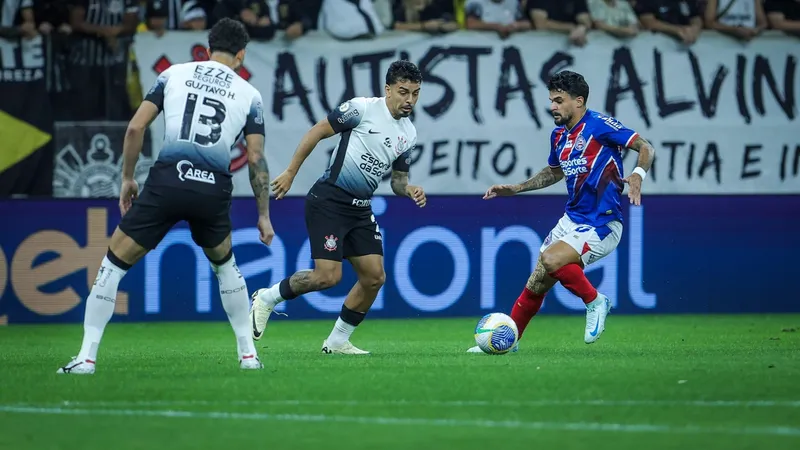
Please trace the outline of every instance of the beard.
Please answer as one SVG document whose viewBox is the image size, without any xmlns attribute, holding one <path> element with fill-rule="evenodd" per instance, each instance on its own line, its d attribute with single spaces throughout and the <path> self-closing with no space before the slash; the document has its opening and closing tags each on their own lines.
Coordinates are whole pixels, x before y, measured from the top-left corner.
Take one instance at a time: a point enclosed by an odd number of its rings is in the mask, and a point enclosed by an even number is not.
<svg viewBox="0 0 800 450">
<path fill-rule="evenodd" d="M 558 115 L 554 115 L 553 118 L 555 125 L 564 125 L 569 122 L 569 117 L 561 115 L 557 116 Z"/>
</svg>

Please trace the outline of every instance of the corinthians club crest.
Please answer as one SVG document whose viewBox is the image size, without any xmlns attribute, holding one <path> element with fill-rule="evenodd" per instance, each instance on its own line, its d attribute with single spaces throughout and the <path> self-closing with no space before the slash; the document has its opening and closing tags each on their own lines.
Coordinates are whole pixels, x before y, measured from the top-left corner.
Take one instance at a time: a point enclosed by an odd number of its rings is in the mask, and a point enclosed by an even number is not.
<svg viewBox="0 0 800 450">
<path fill-rule="evenodd" d="M 119 142 L 119 151 L 115 153 L 108 134 L 104 132 L 97 132 L 92 136 L 88 148 L 82 149 L 76 148 L 71 141 L 59 149 L 56 155 L 53 188 L 54 197 L 69 198 L 109 198 L 118 197 L 120 193 L 122 162 L 122 142 Z M 141 154 L 134 173 L 134 178 L 139 184 L 141 188 L 147 177 L 148 172 L 154 161 L 151 157 Z"/>
<path fill-rule="evenodd" d="M 325 238 L 324 249 L 331 252 L 336 250 L 337 248 L 337 244 L 338 238 L 332 234 L 329 236 L 324 236 Z"/>
</svg>

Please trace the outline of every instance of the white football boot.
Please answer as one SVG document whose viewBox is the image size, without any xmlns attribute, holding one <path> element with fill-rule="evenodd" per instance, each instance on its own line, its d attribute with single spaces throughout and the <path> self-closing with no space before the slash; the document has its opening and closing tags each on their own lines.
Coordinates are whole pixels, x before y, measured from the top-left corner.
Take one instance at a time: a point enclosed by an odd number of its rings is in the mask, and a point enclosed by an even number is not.
<svg viewBox="0 0 800 450">
<path fill-rule="evenodd" d="M 598 293 L 598 297 L 593 301 L 586 305 L 586 321 L 584 339 L 586 344 L 590 344 L 598 340 L 604 331 L 606 318 L 611 309 L 611 301 L 604 295 Z"/>
<path fill-rule="evenodd" d="M 87 359 L 82 360 L 78 360 L 77 357 L 73 357 L 73 359 L 66 366 L 62 367 L 57 370 L 57 374 L 89 375 L 95 374 L 95 361 Z"/>
<path fill-rule="evenodd" d="M 252 326 L 252 338 L 257 341 L 260 340 L 263 335 L 271 314 L 274 310 L 265 303 L 265 300 L 270 300 L 274 301 L 274 299 L 268 299 L 269 293 L 269 289 L 259 289 L 253 293 L 251 297 L 252 301 L 250 313 L 250 319 Z M 276 314 L 287 315 L 276 311 Z"/>
<path fill-rule="evenodd" d="M 336 347 L 329 347 L 327 339 L 323 341 L 321 352 L 325 354 L 338 354 L 361 355 L 365 355 L 370 354 L 370 352 L 362 350 L 354 346 L 349 340 L 340 346 Z"/>
<path fill-rule="evenodd" d="M 240 361 L 240 368 L 246 370 L 254 370 L 263 369 L 263 365 L 260 361 L 257 355 L 244 355 Z"/>
</svg>

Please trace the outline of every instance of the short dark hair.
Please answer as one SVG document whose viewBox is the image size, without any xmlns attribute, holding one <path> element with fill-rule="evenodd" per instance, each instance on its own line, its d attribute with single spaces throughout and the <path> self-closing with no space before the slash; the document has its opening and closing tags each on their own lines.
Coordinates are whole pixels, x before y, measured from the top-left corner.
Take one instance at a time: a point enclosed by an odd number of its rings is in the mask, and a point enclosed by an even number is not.
<svg viewBox="0 0 800 450">
<path fill-rule="evenodd" d="M 574 98 L 580 96 L 584 98 L 584 101 L 588 101 L 589 91 L 589 86 L 588 84 L 582 75 L 572 71 L 564 70 L 552 76 L 549 81 L 547 86 L 549 91 L 556 91 L 560 90 L 565 92 Z"/>
<path fill-rule="evenodd" d="M 386 74 L 386 85 L 392 85 L 400 81 L 407 81 L 418 84 L 422 83 L 422 76 L 418 67 L 413 63 L 407 60 L 397 60 L 391 64 Z"/>
<path fill-rule="evenodd" d="M 250 39 L 245 27 L 241 22 L 228 18 L 223 18 L 214 25 L 209 32 L 208 41 L 211 53 L 218 52 L 223 52 L 231 55 L 235 55 L 246 47 Z"/>
</svg>

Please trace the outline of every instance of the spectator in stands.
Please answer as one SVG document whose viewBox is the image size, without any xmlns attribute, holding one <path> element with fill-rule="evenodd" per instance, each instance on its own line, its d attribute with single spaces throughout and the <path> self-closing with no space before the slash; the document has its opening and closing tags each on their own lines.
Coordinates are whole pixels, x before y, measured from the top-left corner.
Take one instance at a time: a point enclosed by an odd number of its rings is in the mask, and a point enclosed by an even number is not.
<svg viewBox="0 0 800 450">
<path fill-rule="evenodd" d="M 270 10 L 270 17 L 277 30 L 281 30 L 285 32 L 285 38 L 290 39 L 295 39 L 303 35 L 310 30 L 316 29 L 321 4 L 321 0 L 269 0 L 268 3 Z"/>
<path fill-rule="evenodd" d="M 385 28 L 378 15 L 372 0 L 322 0 L 322 5 L 320 11 L 319 26 L 333 37 L 340 40 L 369 39 L 380 35 L 384 32 Z"/>
<path fill-rule="evenodd" d="M 684 44 L 691 45 L 698 39 L 703 27 L 703 23 L 696 0 L 636 0 L 636 9 L 643 27 L 652 31 L 666 34 L 681 40 Z"/>
<path fill-rule="evenodd" d="M 386 29 L 377 13 L 373 0 L 322 0 L 319 14 L 318 27 L 333 37 L 340 40 L 370 39 L 381 35 Z"/>
<path fill-rule="evenodd" d="M 466 21 L 466 28 L 472 30 L 483 30 L 496 32 L 504 39 L 516 32 L 523 31 L 532 29 L 530 21 L 525 20 L 518 0 L 467 0 L 465 7 Z"/>
<path fill-rule="evenodd" d="M 250 37 L 254 40 L 269 40 L 273 38 L 275 34 L 276 28 L 270 16 L 270 9 L 266 0 L 219 0 L 213 12 L 215 22 L 223 18 L 237 19 L 244 23 Z"/>
<path fill-rule="evenodd" d="M 588 0 L 588 9 L 595 28 L 608 33 L 616 37 L 623 38 L 634 37 L 639 33 L 638 18 L 629 2 L 625 0 Z"/>
<path fill-rule="evenodd" d="M 65 36 L 71 34 L 71 28 L 68 23 L 69 19 L 69 11 L 68 0 L 34 0 L 34 13 L 38 27 L 38 31 L 44 35 L 49 35 L 55 33 Z"/>
<path fill-rule="evenodd" d="M 394 29 L 398 30 L 423 31 L 434 34 L 451 32 L 457 30 L 458 26 L 455 19 L 454 4 L 453 0 L 396 0 L 394 14 Z"/>
<path fill-rule="evenodd" d="M 26 38 L 32 38 L 38 35 L 33 8 L 33 0 L 3 0 L 0 10 L 0 37 L 13 38 L 19 37 Z"/>
<path fill-rule="evenodd" d="M 580 46 L 587 44 L 587 33 L 592 25 L 586 0 L 527 0 L 527 13 L 536 30 L 551 31 L 568 33 L 570 43 Z"/>
<path fill-rule="evenodd" d="M 34 15 L 37 23 L 37 27 L 48 45 L 45 55 L 45 78 L 55 120 L 70 120 L 69 114 L 71 97 L 70 84 L 68 80 L 69 42 L 72 30 L 68 23 L 69 17 L 69 11 L 68 0 L 34 0 Z"/>
<path fill-rule="evenodd" d="M 131 109 L 126 86 L 129 52 L 138 23 L 139 5 L 137 0 L 70 0 L 70 25 L 73 29 L 69 63 L 69 80 L 73 95 L 71 116 L 73 120 L 103 120 L 122 121 L 129 120 L 131 116 Z"/>
<path fill-rule="evenodd" d="M 745 41 L 753 39 L 766 29 L 767 22 L 762 0 L 708 0 L 705 9 L 705 24 L 707 28 L 726 34 Z"/>
<path fill-rule="evenodd" d="M 773 29 L 782 31 L 788 34 L 796 36 L 800 36 L 800 0 L 766 0 L 765 7 L 766 13 L 770 24 Z"/>
<path fill-rule="evenodd" d="M 152 30 L 159 37 L 163 35 L 166 30 L 203 30 L 207 28 L 207 13 L 202 4 L 196 0 L 147 0 L 146 7 L 145 17 L 148 29 Z"/>
</svg>

